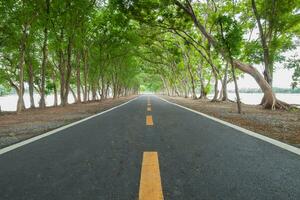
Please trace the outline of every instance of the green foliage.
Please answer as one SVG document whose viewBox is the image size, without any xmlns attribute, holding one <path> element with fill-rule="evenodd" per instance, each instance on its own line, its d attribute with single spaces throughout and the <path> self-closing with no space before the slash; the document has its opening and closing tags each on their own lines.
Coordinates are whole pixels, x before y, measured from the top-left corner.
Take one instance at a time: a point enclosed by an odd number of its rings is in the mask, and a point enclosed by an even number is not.
<svg viewBox="0 0 300 200">
<path fill-rule="evenodd" d="M 161 78 L 157 75 L 153 74 L 153 75 L 145 73 L 143 73 L 138 76 L 138 79 L 139 77 L 141 83 L 140 86 L 140 91 L 145 92 L 158 92 L 162 90 L 163 88 L 163 84 Z"/>
<path fill-rule="evenodd" d="M 236 20 L 232 19 L 232 17 L 225 15 L 221 15 L 216 19 L 216 23 L 218 23 L 220 31 L 216 34 L 216 38 L 220 41 L 221 41 L 222 47 L 220 47 L 226 49 L 230 51 L 231 56 L 237 56 L 240 54 L 242 42 L 243 40 L 243 31 L 241 27 Z"/>
<path fill-rule="evenodd" d="M 7 86 L 0 85 L 0 96 L 2 96 L 10 94 L 12 91 L 10 87 L 5 87 Z"/>
</svg>

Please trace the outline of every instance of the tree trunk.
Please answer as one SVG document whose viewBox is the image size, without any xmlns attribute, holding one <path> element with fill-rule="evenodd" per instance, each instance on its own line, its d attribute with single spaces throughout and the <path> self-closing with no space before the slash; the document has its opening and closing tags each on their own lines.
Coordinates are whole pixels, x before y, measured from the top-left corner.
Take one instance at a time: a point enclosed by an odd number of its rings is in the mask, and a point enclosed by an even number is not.
<svg viewBox="0 0 300 200">
<path fill-rule="evenodd" d="M 109 94 L 109 89 L 110 83 L 108 81 L 106 85 L 105 96 L 105 98 L 106 100 Z"/>
<path fill-rule="evenodd" d="M 87 97 L 87 101 L 90 101 L 90 95 L 91 85 L 89 85 L 88 88 Z"/>
<path fill-rule="evenodd" d="M 77 58 L 76 56 L 77 64 L 76 74 L 77 82 L 77 103 L 80 103 L 81 101 L 81 90 L 80 85 L 81 87 L 80 72 L 80 55 L 81 54 L 77 53 Z"/>
<path fill-rule="evenodd" d="M 207 96 L 205 95 L 207 95 L 205 91 L 205 86 L 206 88 L 204 81 L 203 74 L 203 70 L 202 65 L 199 65 L 198 69 L 198 73 L 200 82 L 200 94 L 199 99 L 207 99 Z"/>
<path fill-rule="evenodd" d="M 57 106 L 58 104 L 58 100 L 57 89 L 54 77 L 53 79 L 53 84 L 55 85 L 53 85 L 54 99 L 54 106 Z"/>
<path fill-rule="evenodd" d="M 59 62 L 58 66 L 60 75 L 60 97 L 61 101 L 60 103 L 62 106 L 64 101 L 65 87 L 65 62 L 64 55 L 62 47 L 60 47 L 58 51 L 59 58 Z M 64 38 L 64 32 L 62 28 L 60 32 L 60 37 L 59 42 L 62 43 Z"/>
<path fill-rule="evenodd" d="M 84 102 L 86 102 L 88 98 L 88 88 L 87 79 L 88 71 L 87 56 L 87 50 L 84 50 L 83 54 L 84 68 Z"/>
<path fill-rule="evenodd" d="M 219 92 L 218 87 L 218 77 L 214 69 L 213 71 L 212 69 L 215 81 L 214 86 L 214 96 L 212 100 L 210 101 L 217 101 L 218 96 Z"/>
<path fill-rule="evenodd" d="M 22 33 L 22 37 L 20 43 L 19 56 L 19 86 L 18 97 L 17 108 L 17 112 L 19 113 L 23 110 L 25 109 L 24 98 L 23 99 L 24 91 L 24 69 L 25 53 L 27 34 L 27 25 L 24 25 L 23 31 Z"/>
<path fill-rule="evenodd" d="M 91 91 L 92 89 L 92 101 L 96 101 L 97 93 L 95 85 L 95 83 L 93 83 L 92 86 Z"/>
<path fill-rule="evenodd" d="M 102 86 L 100 78 L 98 81 L 97 87 L 97 91 L 99 96 L 99 100 L 103 99 L 102 98 Z"/>
<path fill-rule="evenodd" d="M 160 77 L 163 83 L 164 87 L 167 92 L 167 95 L 170 96 L 170 92 L 165 80 L 161 74 Z"/>
<path fill-rule="evenodd" d="M 30 108 L 35 108 L 34 95 L 34 80 L 33 75 L 34 77 L 33 71 L 33 67 L 31 62 L 29 62 L 28 65 L 28 77 L 29 75 L 28 84 L 29 88 L 30 102 Z"/>
<path fill-rule="evenodd" d="M 65 88 L 64 91 L 65 89 L 63 96 L 62 101 L 63 99 L 62 103 L 62 106 L 64 106 L 68 104 L 68 97 L 70 86 L 70 78 L 72 69 L 71 64 L 72 48 L 72 39 L 70 36 L 68 39 L 67 56 L 67 63 L 66 76 L 64 88 Z"/>
<path fill-rule="evenodd" d="M 192 98 L 195 99 L 197 98 L 195 90 L 195 83 L 193 75 L 190 66 L 191 68 L 189 61 L 188 64 L 188 71 L 191 79 L 192 91 Z"/>
<path fill-rule="evenodd" d="M 73 89 L 72 89 L 70 85 L 69 89 L 71 92 L 74 99 L 74 102 L 77 102 L 77 98 L 75 93 Z"/>
<path fill-rule="evenodd" d="M 241 114 L 242 112 L 241 103 L 240 99 L 238 86 L 236 78 L 234 65 L 232 59 L 231 60 L 231 66 L 232 76 L 234 81 L 235 89 L 237 103 L 238 113 Z"/>
<path fill-rule="evenodd" d="M 99 100 L 103 100 L 104 99 L 105 87 L 104 77 L 102 75 L 101 80 L 101 99 Z"/>
<path fill-rule="evenodd" d="M 228 70 L 228 61 L 226 64 L 224 78 L 223 77 L 222 92 L 222 99 L 220 100 L 224 101 L 227 101 L 228 99 L 227 86 Z"/>
</svg>

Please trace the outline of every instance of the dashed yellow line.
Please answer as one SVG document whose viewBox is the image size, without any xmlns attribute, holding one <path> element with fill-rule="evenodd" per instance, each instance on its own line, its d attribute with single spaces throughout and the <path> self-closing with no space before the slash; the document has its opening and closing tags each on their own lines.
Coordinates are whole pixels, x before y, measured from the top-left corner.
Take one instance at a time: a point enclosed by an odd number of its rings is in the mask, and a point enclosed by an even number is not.
<svg viewBox="0 0 300 200">
<path fill-rule="evenodd" d="M 152 115 L 147 115 L 146 118 L 146 125 L 151 126 L 153 125 L 153 122 Z"/>
<path fill-rule="evenodd" d="M 151 107 L 147 107 L 147 111 L 151 112 L 149 111 L 151 111 Z"/>
<path fill-rule="evenodd" d="M 157 152 L 144 152 L 143 154 L 143 158 L 141 174 L 140 182 L 139 195 L 139 200 L 164 200 L 163 196 L 161 180 L 159 166 L 158 156 Z"/>
</svg>

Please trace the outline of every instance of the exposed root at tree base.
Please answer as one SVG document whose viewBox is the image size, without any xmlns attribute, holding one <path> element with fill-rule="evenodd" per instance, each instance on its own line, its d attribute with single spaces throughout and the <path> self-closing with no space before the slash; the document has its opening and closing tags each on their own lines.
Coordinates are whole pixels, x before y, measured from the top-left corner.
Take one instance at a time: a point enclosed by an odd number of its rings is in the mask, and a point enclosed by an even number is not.
<svg viewBox="0 0 300 200">
<path fill-rule="evenodd" d="M 262 103 L 260 104 L 264 109 L 279 110 L 284 110 L 295 109 L 299 109 L 296 106 L 289 104 L 285 102 L 281 101 L 277 99 L 275 99 L 272 103 L 267 101 L 262 101 Z"/>
</svg>

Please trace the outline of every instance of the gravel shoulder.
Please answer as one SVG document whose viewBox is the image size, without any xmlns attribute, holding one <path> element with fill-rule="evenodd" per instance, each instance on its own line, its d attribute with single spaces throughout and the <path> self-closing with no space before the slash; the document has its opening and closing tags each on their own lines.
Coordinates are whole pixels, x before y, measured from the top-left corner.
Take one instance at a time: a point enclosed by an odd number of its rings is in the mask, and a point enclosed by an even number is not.
<svg viewBox="0 0 300 200">
<path fill-rule="evenodd" d="M 79 104 L 71 104 L 64 107 L 48 107 L 44 109 L 29 109 L 19 114 L 15 112 L 0 112 L 0 149 L 10 145 L 35 136 L 79 120 L 100 112 L 116 106 L 128 101 L 137 96 L 130 96 L 128 97 L 121 97 L 117 99 L 109 99 L 101 101 L 96 101 L 87 103 Z"/>
<path fill-rule="evenodd" d="M 170 101 L 181 105 L 215 117 L 250 130 L 274 139 L 287 143 L 300 148 L 300 110 L 285 111 L 279 110 L 272 111 L 263 109 L 261 106 L 249 105 L 243 104 L 242 106 L 243 114 L 238 114 L 237 112 L 236 103 L 230 102 L 212 102 L 208 100 L 194 100 L 189 98 L 175 97 L 161 96 Z"/>
</svg>

